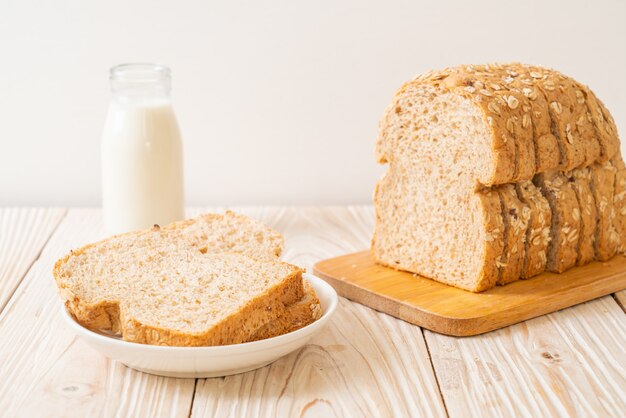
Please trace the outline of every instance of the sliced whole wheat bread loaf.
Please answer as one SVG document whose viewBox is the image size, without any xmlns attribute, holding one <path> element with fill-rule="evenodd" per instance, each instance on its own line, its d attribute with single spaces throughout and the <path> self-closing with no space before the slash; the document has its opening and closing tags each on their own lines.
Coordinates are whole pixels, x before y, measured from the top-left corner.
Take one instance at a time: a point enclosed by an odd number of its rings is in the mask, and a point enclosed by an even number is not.
<svg viewBox="0 0 626 418">
<path fill-rule="evenodd" d="M 55 264 L 54 275 L 67 307 L 82 325 L 92 328 L 109 329 L 122 334 L 126 340 L 143 343 L 173 345 L 210 345 L 243 342 L 256 338 L 259 329 L 276 329 L 275 335 L 286 329 L 286 318 L 292 318 L 303 309 L 298 305 L 306 300 L 317 299 L 312 288 L 304 295 L 300 268 L 276 261 L 282 249 L 282 237 L 259 222 L 228 211 L 225 215 L 206 215 L 164 227 L 117 236 L 73 251 Z M 223 253 L 234 249 L 242 253 Z"/>
<path fill-rule="evenodd" d="M 397 91 L 381 122 L 376 151 L 378 162 L 388 163 L 388 170 L 375 189 L 376 226 L 372 244 L 373 255 L 377 263 L 420 274 L 467 290 L 476 291 L 541 273 L 545 268 L 557 272 L 590 262 L 590 246 L 595 246 L 593 258 L 609 257 L 611 244 L 617 248 L 623 214 L 612 208 L 618 206 L 616 177 L 593 168 L 599 163 L 620 158 L 617 131 L 611 115 L 587 87 L 553 70 L 515 63 L 450 68 L 417 76 Z M 524 231 L 511 234 L 514 220 L 509 211 L 527 207 L 530 215 L 520 227 Z M 516 191 L 516 196 L 506 193 L 507 200 L 497 203 L 486 197 L 488 193 L 498 193 L 507 188 Z M 596 226 L 593 240 L 589 231 Z"/>
</svg>

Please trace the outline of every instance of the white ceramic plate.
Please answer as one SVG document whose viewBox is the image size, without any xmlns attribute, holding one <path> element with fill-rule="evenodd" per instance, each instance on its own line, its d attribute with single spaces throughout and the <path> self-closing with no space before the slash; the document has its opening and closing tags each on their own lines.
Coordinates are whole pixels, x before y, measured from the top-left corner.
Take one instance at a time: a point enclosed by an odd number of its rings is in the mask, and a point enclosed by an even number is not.
<svg viewBox="0 0 626 418">
<path fill-rule="evenodd" d="M 320 319 L 307 326 L 293 332 L 264 340 L 227 346 L 193 347 L 175 347 L 147 345 L 123 341 L 118 336 L 95 332 L 83 327 L 63 308 L 63 316 L 74 332 L 94 348 L 110 358 L 119 361 L 132 368 L 152 374 L 176 377 L 215 377 L 241 373 L 262 367 L 305 345 L 313 335 L 321 331 L 331 317 L 338 303 L 337 294 L 331 286 L 318 277 L 306 273 L 302 276 L 313 286 L 321 303 L 323 314 Z"/>
</svg>

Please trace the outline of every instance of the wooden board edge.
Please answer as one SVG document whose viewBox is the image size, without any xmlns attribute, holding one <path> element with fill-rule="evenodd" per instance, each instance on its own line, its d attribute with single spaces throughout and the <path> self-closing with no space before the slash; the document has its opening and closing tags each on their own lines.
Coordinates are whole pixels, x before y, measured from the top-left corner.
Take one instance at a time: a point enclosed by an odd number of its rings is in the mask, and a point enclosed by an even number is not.
<svg viewBox="0 0 626 418">
<path fill-rule="evenodd" d="M 547 299 L 551 300 L 552 304 L 539 304 L 546 309 L 529 309 L 523 304 L 503 312 L 516 319 L 508 321 L 501 320 L 497 321 L 492 320 L 496 314 L 466 318 L 456 318 L 444 316 L 421 309 L 417 306 L 379 294 L 371 292 L 364 288 L 355 284 L 329 276 L 318 268 L 319 264 L 332 260 L 332 258 L 320 261 L 313 266 L 313 274 L 328 282 L 337 292 L 341 296 L 376 310 L 437 333 L 459 337 L 466 337 L 478 335 L 506 327 L 583 303 L 626 289 L 626 275 L 620 280 L 606 280 L 602 283 L 607 286 L 599 287 L 597 282 L 591 282 L 583 286 L 572 289 L 564 289 L 562 296 L 572 294 L 571 298 L 561 297 L 555 303 L 553 297 L 545 296 L 537 300 Z"/>
</svg>

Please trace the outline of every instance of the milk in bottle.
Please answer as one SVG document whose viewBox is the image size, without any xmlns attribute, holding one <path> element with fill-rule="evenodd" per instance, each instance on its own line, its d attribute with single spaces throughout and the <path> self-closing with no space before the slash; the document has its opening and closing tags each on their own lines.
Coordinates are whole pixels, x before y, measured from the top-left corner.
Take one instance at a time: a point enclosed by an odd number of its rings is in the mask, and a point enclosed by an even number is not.
<svg viewBox="0 0 626 418">
<path fill-rule="evenodd" d="M 171 83 L 170 70 L 166 67 L 154 64 L 123 64 L 111 69 L 111 84 L 112 96 L 102 138 L 101 160 L 102 164 L 103 210 L 105 229 L 112 234 L 150 227 L 155 224 L 163 225 L 184 218 L 183 163 L 181 138 L 170 98 Z"/>
</svg>

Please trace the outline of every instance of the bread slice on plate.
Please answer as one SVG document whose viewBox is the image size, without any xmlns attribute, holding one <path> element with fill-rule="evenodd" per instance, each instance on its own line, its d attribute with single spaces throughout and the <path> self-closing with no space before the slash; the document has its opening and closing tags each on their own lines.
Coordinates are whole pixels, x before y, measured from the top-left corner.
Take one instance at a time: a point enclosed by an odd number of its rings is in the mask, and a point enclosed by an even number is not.
<svg viewBox="0 0 626 418">
<path fill-rule="evenodd" d="M 119 235 L 72 252 L 57 262 L 54 269 L 54 276 L 67 308 L 83 326 L 121 333 L 124 340 L 150 344 L 188 346 L 233 344 L 278 335 L 306 325 L 319 317 L 313 310 L 320 310 L 319 301 L 310 287 L 304 292 L 301 268 L 276 260 L 282 249 L 282 236 L 259 222 L 230 212 L 223 215 L 207 215 L 161 228 L 157 226 L 149 230 Z M 303 305 L 308 307 L 308 319 L 304 315 Z M 242 253 L 221 252 L 236 250 Z"/>
<path fill-rule="evenodd" d="M 163 230 L 180 230 L 186 242 L 190 245 L 197 248 L 202 252 L 218 253 L 223 252 L 236 252 L 248 255 L 259 260 L 276 260 L 281 255 L 284 243 L 282 235 L 268 227 L 261 222 L 244 215 L 238 214 L 227 210 L 224 214 L 204 214 L 192 219 L 184 220 L 164 226 Z"/>
<path fill-rule="evenodd" d="M 321 317 L 322 313 L 320 302 L 312 286 L 305 280 L 303 280 L 305 295 L 301 300 L 287 307 L 286 312 L 275 320 L 258 329 L 249 341 L 254 341 L 273 337 L 291 332 L 310 324 Z"/>
</svg>

